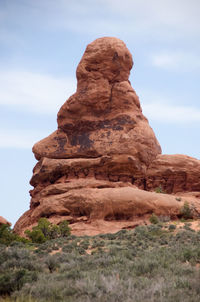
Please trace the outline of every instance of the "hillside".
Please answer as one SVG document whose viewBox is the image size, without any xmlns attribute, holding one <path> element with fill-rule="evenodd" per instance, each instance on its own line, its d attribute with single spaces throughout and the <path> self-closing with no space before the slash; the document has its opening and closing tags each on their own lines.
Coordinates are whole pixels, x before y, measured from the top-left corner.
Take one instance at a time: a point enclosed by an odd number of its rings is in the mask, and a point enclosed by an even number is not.
<svg viewBox="0 0 200 302">
<path fill-rule="evenodd" d="M 145 226 L 139 226 L 132 230 L 122 230 L 114 234 L 104 234 L 91 237 L 87 236 L 77 237 L 73 235 L 63 238 L 47 241 L 42 244 L 33 244 L 14 242 L 9 246 L 0 245 L 0 286 L 1 302 L 15 301 L 20 302 L 32 302 L 75 301 L 79 302 L 100 301 L 116 301 L 145 302 L 149 301 L 160 302 L 187 302 L 191 301 L 196 302 L 200 301 L 199 277 L 200 251 L 200 231 L 195 231 L 190 228 L 191 222 L 178 223 L 180 222 L 161 222 Z M 196 221 L 195 224 L 199 230 L 200 221 Z"/>
</svg>

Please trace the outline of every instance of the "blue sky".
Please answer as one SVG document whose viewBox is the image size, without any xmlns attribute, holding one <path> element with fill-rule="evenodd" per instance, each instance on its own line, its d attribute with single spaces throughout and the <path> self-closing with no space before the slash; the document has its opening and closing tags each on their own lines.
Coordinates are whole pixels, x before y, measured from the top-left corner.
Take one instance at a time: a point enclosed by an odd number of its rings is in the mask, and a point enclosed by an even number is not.
<svg viewBox="0 0 200 302">
<path fill-rule="evenodd" d="M 114 36 L 123 40 L 133 55 L 134 64 L 130 79 L 133 86 L 140 98 L 144 113 L 147 117 L 162 147 L 163 152 L 168 154 L 179 153 L 186 154 L 200 159 L 200 103 L 199 99 L 200 91 L 199 79 L 200 75 L 200 0 L 192 0 L 73 0 L 0 0 L 0 163 L 1 167 L 0 176 L 1 191 L 0 202 L 0 215 L 14 223 L 24 211 L 28 210 L 30 198 L 28 192 L 31 188 L 29 184 L 33 167 L 36 162 L 31 150 L 33 144 L 56 129 L 56 113 L 64 102 L 76 89 L 76 69 L 87 44 L 100 37 L 107 36 Z"/>
</svg>

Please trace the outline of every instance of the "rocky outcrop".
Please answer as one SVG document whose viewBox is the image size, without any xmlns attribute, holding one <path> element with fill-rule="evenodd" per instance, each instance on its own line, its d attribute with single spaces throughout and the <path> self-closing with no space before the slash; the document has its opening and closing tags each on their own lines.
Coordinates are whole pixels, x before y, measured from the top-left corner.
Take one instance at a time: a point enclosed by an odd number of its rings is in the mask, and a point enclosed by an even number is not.
<svg viewBox="0 0 200 302">
<path fill-rule="evenodd" d="M 11 226 L 11 223 L 6 220 L 6 219 L 1 216 L 0 217 L 0 226 L 4 224 L 6 224 L 10 226 Z"/>
<path fill-rule="evenodd" d="M 158 155 L 154 161 L 149 165 L 146 176 L 146 190 L 153 190 L 158 187 L 161 187 L 163 191 L 170 194 L 172 193 L 189 192 L 193 191 L 200 192 L 200 160 L 184 155 L 177 154 L 175 155 Z"/>
<path fill-rule="evenodd" d="M 137 173 L 144 173 L 147 165 L 155 158 L 157 154 L 161 153 L 161 149 L 152 129 L 150 127 L 147 120 L 142 113 L 138 97 L 128 81 L 129 75 L 133 64 L 131 55 L 126 46 L 121 40 L 114 38 L 101 38 L 88 45 L 84 54 L 77 68 L 77 92 L 67 100 L 58 113 L 58 130 L 34 146 L 33 151 L 38 160 L 45 157 L 56 159 L 79 158 L 98 158 L 107 155 L 127 155 L 132 156 L 134 161 L 131 163 Z"/>
<path fill-rule="evenodd" d="M 99 220 L 106 233 L 108 223 L 115 221 L 119 228 L 135 225 L 135 221 L 142 217 L 145 219 L 153 212 L 159 215 L 169 215 L 173 217 L 179 215 L 182 203 L 177 200 L 176 196 L 153 193 L 156 187 L 161 186 L 165 192 L 172 193 L 195 190 L 199 190 L 199 161 L 185 156 L 169 156 L 161 155 L 161 148 L 147 120 L 143 115 L 139 100 L 128 79 L 133 63 L 131 54 L 124 43 L 116 38 L 100 38 L 89 44 L 77 68 L 77 91 L 64 104 L 59 111 L 57 116 L 58 128 L 54 133 L 34 145 L 33 151 L 38 162 L 33 171 L 33 175 L 30 183 L 34 188 L 31 192 L 31 201 L 30 210 L 23 215 L 15 225 L 15 231 L 21 233 L 35 224 L 40 217 L 46 217 L 55 224 L 65 219 L 69 220 L 74 231 L 82 229 L 90 229 L 92 224 L 94 232 L 102 232 L 93 225 Z M 198 196 L 193 196 L 187 200 L 198 203 Z M 192 171 L 194 165 L 195 176 Z"/>
</svg>

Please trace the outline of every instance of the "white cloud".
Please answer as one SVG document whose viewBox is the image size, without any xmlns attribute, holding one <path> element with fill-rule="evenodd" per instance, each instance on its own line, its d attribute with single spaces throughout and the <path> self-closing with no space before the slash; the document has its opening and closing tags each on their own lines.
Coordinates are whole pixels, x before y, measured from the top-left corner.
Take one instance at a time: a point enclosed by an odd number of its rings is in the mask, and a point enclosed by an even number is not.
<svg viewBox="0 0 200 302">
<path fill-rule="evenodd" d="M 37 132 L 32 130 L 18 129 L 1 129 L 0 132 L 0 148 L 7 148 L 26 149 L 30 149 L 31 151 L 32 146 L 38 141 L 50 134 L 42 130 L 42 131 Z"/>
<path fill-rule="evenodd" d="M 143 114 L 149 119 L 156 122 L 168 124 L 178 124 L 191 125 L 195 123 L 199 125 L 200 119 L 200 107 L 198 103 L 195 105 L 190 105 L 180 104 L 180 97 L 177 96 L 177 100 L 173 97 L 167 97 L 155 92 L 150 90 L 146 90 L 138 88 L 140 99 L 141 105 L 143 110 Z"/>
<path fill-rule="evenodd" d="M 150 59 L 153 66 L 164 69 L 170 71 L 183 72 L 192 71 L 190 72 L 196 71 L 200 71 L 200 56 L 194 53 L 190 53 L 178 51 L 173 51 L 175 52 L 169 51 L 166 51 L 152 55 Z"/>
<path fill-rule="evenodd" d="M 99 0 L 95 5 L 91 5 L 89 12 L 93 17 L 95 12 L 92 12 L 92 8 L 99 6 L 99 10 L 104 9 L 110 17 L 108 18 L 105 16 L 100 17 L 96 16 L 96 21 L 91 18 L 84 17 L 80 18 L 82 25 L 80 24 L 79 20 L 75 18 L 77 24 L 76 29 L 78 25 L 81 31 L 83 26 L 86 30 L 93 30 L 111 32 L 117 34 L 126 34 L 141 38 L 150 36 L 153 39 L 158 38 L 164 40 L 173 39 L 179 37 L 183 39 L 187 37 L 190 38 L 200 34 L 200 29 L 199 14 L 200 4 L 198 0 L 190 0 L 192 1 L 184 0 L 164 0 L 166 1 L 154 0 L 149 1 L 143 0 L 127 0 L 123 1 L 123 6 L 121 0 Z M 85 21 L 88 24 L 87 29 L 84 25 Z"/>
<path fill-rule="evenodd" d="M 195 30 L 195 32 L 200 29 L 199 18 L 199 13 L 200 5 L 199 0 L 191 0 L 190 2 L 187 0 L 164 0 L 166 1 L 154 0 L 149 1 L 143 0 L 124 0 L 122 6 L 121 0 L 102 0 L 98 1 L 109 5 L 112 11 L 117 11 L 121 14 L 128 16 L 137 17 L 138 21 L 142 17 L 141 22 L 146 21 L 144 22 L 149 24 L 155 25 L 159 23 L 160 25 L 167 26 L 167 25 L 172 26 L 186 28 L 186 30 Z"/>
<path fill-rule="evenodd" d="M 57 78 L 53 76 L 44 74 L 40 74 L 24 71 L 0 71 L 0 105 L 12 106 L 17 107 L 21 110 L 29 111 L 38 113 L 49 114 L 54 113 L 58 111 L 60 107 L 70 95 L 74 93 L 76 89 L 76 84 L 75 79 L 69 78 Z"/>
<path fill-rule="evenodd" d="M 5 15 L 3 21 L 7 18 L 7 22 L 11 20 L 17 24 L 21 23 L 30 25 L 32 23 L 37 27 L 44 28 L 53 32 L 60 30 L 68 30 L 83 33 L 101 35 L 107 35 L 111 34 L 119 36 L 125 34 L 134 37 L 147 37 L 153 39 L 158 38 L 164 40 L 179 37 L 183 39 L 189 39 L 200 35 L 200 29 L 199 14 L 200 4 L 199 0 L 167 0 L 163 1 L 157 0 L 124 0 L 122 5 L 122 0 L 97 0 L 93 1 L 89 0 L 81 1 L 83 0 L 60 0 L 54 1 L 48 0 L 38 1 L 27 0 L 26 2 L 19 0 L 16 5 L 13 1 L 7 5 Z"/>
<path fill-rule="evenodd" d="M 188 34 L 193 36 L 200 33 L 200 29 L 199 14 L 200 4 L 199 0 L 175 0 L 164 0 L 166 1 L 154 0 L 149 1 L 145 0 L 124 0 L 122 5 L 122 0 L 112 0 L 80 1 L 68 1 L 58 0 L 55 7 L 54 2 L 51 2 L 51 7 L 55 9 L 51 12 L 57 12 L 61 18 L 55 20 L 55 24 L 52 24 L 52 27 L 57 25 L 63 27 L 73 30 L 72 23 L 74 23 L 74 28 L 77 32 L 78 27 L 81 32 L 85 29 L 87 33 L 92 31 L 101 29 L 103 32 L 107 27 L 107 31 L 116 27 L 119 33 L 127 32 L 126 33 L 142 35 L 152 33 L 150 34 L 158 35 L 164 39 L 167 35 L 169 39 L 174 36 L 180 35 L 183 37 Z M 102 10 L 105 14 L 99 14 Z M 106 23 L 104 27 L 103 21 Z"/>
<path fill-rule="evenodd" d="M 186 106 L 183 106 L 173 105 L 168 102 L 159 101 L 161 102 L 155 101 L 157 102 L 144 103 L 142 107 L 144 115 L 148 117 L 147 118 L 160 123 L 177 124 L 189 124 L 197 122 L 200 122 L 200 109 L 198 108 Z"/>
</svg>

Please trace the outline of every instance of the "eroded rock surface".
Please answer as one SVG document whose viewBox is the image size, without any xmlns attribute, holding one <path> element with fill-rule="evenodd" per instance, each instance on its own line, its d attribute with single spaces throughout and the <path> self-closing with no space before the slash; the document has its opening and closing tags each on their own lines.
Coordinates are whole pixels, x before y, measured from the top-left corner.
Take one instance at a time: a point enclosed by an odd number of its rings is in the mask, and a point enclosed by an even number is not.
<svg viewBox="0 0 200 302">
<path fill-rule="evenodd" d="M 151 190 L 156 188 L 160 186 L 164 192 L 170 193 L 191 192 L 193 191 L 200 192 L 200 160 L 184 155 L 177 154 L 175 155 L 158 155 L 154 161 L 150 165 L 148 168 L 146 178 L 146 189 Z"/>
<path fill-rule="evenodd" d="M 101 38 L 88 45 L 84 54 L 77 68 L 77 91 L 64 104 L 58 113 L 58 130 L 34 146 L 33 151 L 38 160 L 44 157 L 56 159 L 79 158 L 96 158 L 108 155 L 128 155 L 134 158 L 132 165 L 137 173 L 143 173 L 148 165 L 157 155 L 161 153 L 161 149 L 152 129 L 150 127 L 146 118 L 143 116 L 139 100 L 128 79 L 133 64 L 131 55 L 125 44 L 121 40 L 114 38 Z"/>
<path fill-rule="evenodd" d="M 33 171 L 33 175 L 30 183 L 34 188 L 31 192 L 31 201 L 30 210 L 25 213 L 15 225 L 15 230 L 20 233 L 34 225 L 40 217 L 48 217 L 51 222 L 58 223 L 65 219 L 69 220 L 75 233 L 85 227 L 84 235 L 90 228 L 94 233 L 102 232 L 94 226 L 97 221 L 101 222 L 103 232 L 106 232 L 109 222 L 115 221 L 119 228 L 127 227 L 127 222 L 133 226 L 138 217 L 146 219 L 153 212 L 159 215 L 169 215 L 174 217 L 179 214 L 182 203 L 177 201 L 174 195 L 158 194 L 149 191 L 154 191 L 156 187 L 160 186 L 168 193 L 173 193 L 189 191 L 200 191 L 199 161 L 185 156 L 175 156 L 162 155 L 160 146 L 147 120 L 143 115 L 139 100 L 128 79 L 133 63 L 131 54 L 124 43 L 119 38 L 99 38 L 88 45 L 84 54 L 77 68 L 77 91 L 64 103 L 57 115 L 58 129 L 53 133 L 33 146 L 33 151 L 38 161 Z M 198 196 L 193 196 L 187 200 L 198 203 Z"/>
</svg>

